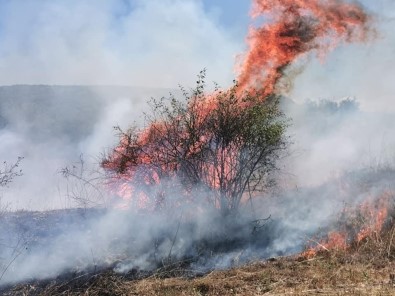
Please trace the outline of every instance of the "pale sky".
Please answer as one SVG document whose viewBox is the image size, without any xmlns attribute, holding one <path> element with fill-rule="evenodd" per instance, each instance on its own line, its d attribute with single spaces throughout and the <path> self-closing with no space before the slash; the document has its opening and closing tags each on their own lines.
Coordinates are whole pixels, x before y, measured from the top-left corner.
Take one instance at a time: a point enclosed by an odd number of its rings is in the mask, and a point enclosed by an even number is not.
<svg viewBox="0 0 395 296">
<path fill-rule="evenodd" d="M 1 0 L 0 5 L 0 85 L 20 84 L 113 84 L 164 87 L 175 87 L 180 83 L 190 83 L 201 69 L 207 67 L 212 79 L 225 84 L 233 79 L 233 71 L 234 59 L 243 49 L 248 20 L 249 1 L 233 1 L 161 0 L 38 0 Z"/>
</svg>

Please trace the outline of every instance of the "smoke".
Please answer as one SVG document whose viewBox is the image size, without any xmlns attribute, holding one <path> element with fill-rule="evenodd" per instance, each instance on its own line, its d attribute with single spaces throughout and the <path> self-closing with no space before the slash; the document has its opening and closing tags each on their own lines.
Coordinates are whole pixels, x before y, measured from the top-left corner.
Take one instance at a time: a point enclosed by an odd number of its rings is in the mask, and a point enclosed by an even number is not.
<svg viewBox="0 0 395 296">
<path fill-rule="evenodd" d="M 360 109 L 357 101 L 350 99 L 345 99 L 339 102 L 331 100 L 309 101 L 302 105 L 293 103 L 284 106 L 285 112 L 292 117 L 292 125 L 289 131 L 293 141 L 291 157 L 285 161 L 284 170 L 287 174 L 287 182 L 299 186 L 317 186 L 346 172 L 367 168 L 380 168 L 394 165 L 395 155 L 393 151 L 395 140 L 391 132 L 391 128 L 395 122 L 392 114 L 366 112 Z"/>
<path fill-rule="evenodd" d="M 284 160 L 278 178 L 279 188 L 265 199 L 254 201 L 254 211 L 245 204 L 237 221 L 224 221 L 214 212 L 200 212 L 198 207 L 168 208 L 161 214 L 135 210 L 75 210 L 68 212 L 30 213 L 19 212 L 2 215 L 0 234 L 6 246 L 1 251 L 3 275 L 0 284 L 53 277 L 69 271 L 108 267 L 122 273 L 133 269 L 150 270 L 169 260 L 174 261 L 199 256 L 193 267 L 204 271 L 215 268 L 224 268 L 256 258 L 291 254 L 301 251 L 306 240 L 321 228 L 329 227 L 346 202 L 356 204 L 370 195 L 375 196 L 392 187 L 394 176 L 392 169 L 382 170 L 393 163 L 395 139 L 391 130 L 395 123 L 392 115 L 366 112 L 391 109 L 393 61 L 390 54 L 394 40 L 388 24 L 393 16 L 394 7 L 392 1 L 381 1 L 373 13 L 379 35 L 372 45 L 353 45 L 349 47 L 333 48 L 337 41 L 364 41 L 366 21 L 370 18 L 360 5 L 331 1 L 256 1 L 255 13 L 263 13 L 270 7 L 279 12 L 261 29 L 251 30 L 249 37 L 250 44 L 239 79 L 246 86 L 266 85 L 271 92 L 282 74 L 294 78 L 288 68 L 293 61 L 302 62 L 304 66 L 288 96 L 300 103 L 285 100 L 284 111 L 292 120 L 289 134 L 293 142 L 290 156 Z M 199 1 L 115 1 L 4 1 L 0 10 L 0 63 L 2 84 L 128 84 L 163 87 L 174 87 L 178 82 L 190 86 L 190 78 L 208 64 L 210 75 L 224 85 L 230 80 L 234 53 L 241 52 L 242 44 L 209 17 Z M 170 90 L 120 87 L 81 87 L 14 86 L 0 88 L 0 159 L 11 161 L 19 156 L 25 156 L 22 166 L 24 176 L 16 179 L 10 188 L 4 188 L 4 199 L 15 209 L 41 210 L 68 207 L 74 204 L 65 199 L 59 169 L 77 161 L 81 153 L 94 157 L 116 142 L 112 126 L 128 127 L 133 122 L 141 123 L 146 98 L 166 95 Z M 312 33 L 296 30 L 296 36 L 307 41 L 291 53 L 282 50 L 276 35 L 289 27 L 296 28 Z M 315 102 L 301 103 L 305 98 L 333 97 L 339 99 L 355 95 L 362 108 L 352 103 Z M 324 65 L 304 56 L 309 50 L 325 52 L 330 46 L 332 50 Z M 328 18 L 321 11 L 332 11 L 333 7 L 345 9 L 345 13 L 337 15 L 335 26 L 328 25 Z M 264 219 L 271 215 L 271 219 L 257 231 L 251 218 Z M 273 57 L 267 46 L 273 46 L 282 58 Z M 310 19 L 303 15 L 304 8 L 314 8 Z M 252 46 L 259 46 L 257 60 Z M 270 37 L 268 42 L 262 42 L 259 36 Z M 285 11 L 284 4 L 290 4 L 292 9 Z M 328 33 L 328 27 L 339 33 Z M 374 8 L 365 1 L 369 11 Z M 175 193 L 170 199 L 178 201 Z M 217 255 L 208 254 L 213 249 Z M 263 55 L 265 49 L 271 55 Z"/>
<path fill-rule="evenodd" d="M 75 165 L 79 160 L 82 153 L 87 165 L 86 170 L 93 169 L 99 161 L 100 155 L 117 141 L 113 127 L 119 125 L 126 128 L 133 122 L 141 124 L 144 101 L 147 97 L 165 95 L 170 91 L 165 89 L 151 89 L 124 87 L 89 87 L 67 86 L 9 86 L 0 88 L 0 120 L 3 124 L 0 130 L 0 154 L 2 161 L 14 162 L 18 156 L 24 157 L 21 166 L 23 176 L 16 178 L 13 184 L 3 189 L 2 202 L 9 205 L 10 209 L 45 210 L 75 206 L 75 203 L 68 199 L 66 190 L 67 182 L 60 174 L 60 170 L 65 167 Z"/>
<path fill-rule="evenodd" d="M 155 212 L 134 207 L 124 210 L 111 210 L 79 209 L 66 211 L 40 212 L 19 212 L 2 215 L 0 232 L 3 244 L 1 270 L 7 270 L 2 277 L 1 285 L 13 284 L 18 282 L 69 276 L 109 269 L 122 274 L 132 271 L 136 273 L 155 270 L 159 266 L 163 267 L 190 263 L 191 275 L 217 269 L 227 268 L 255 260 L 293 254 L 303 251 L 304 245 L 319 231 L 329 229 L 336 221 L 345 204 L 356 206 L 369 198 L 373 200 L 387 190 L 391 190 L 395 174 L 394 170 L 365 170 L 348 174 L 315 187 L 301 187 L 294 190 L 288 189 L 265 198 L 253 200 L 253 211 L 248 203 L 242 207 L 239 216 L 226 219 L 217 211 L 200 210 L 199 204 L 193 203 L 174 206 L 169 202 L 167 207 Z M 179 195 L 175 192 L 167 198 L 178 205 Z M 200 196 L 195 195 L 196 200 L 202 200 Z M 261 223 L 252 220 L 263 219 Z"/>
</svg>

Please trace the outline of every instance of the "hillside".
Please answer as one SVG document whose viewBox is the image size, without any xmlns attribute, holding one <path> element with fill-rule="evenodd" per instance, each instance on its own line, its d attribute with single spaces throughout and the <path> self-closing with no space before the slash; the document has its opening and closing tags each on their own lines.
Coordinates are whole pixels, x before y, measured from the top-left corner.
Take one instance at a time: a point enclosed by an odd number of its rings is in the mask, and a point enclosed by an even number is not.
<svg viewBox="0 0 395 296">
<path fill-rule="evenodd" d="M 40 85 L 17 85 L 13 86 L 0 86 L 0 129 L 8 128 L 16 132 L 28 135 L 38 142 L 47 140 L 56 137 L 63 137 L 73 142 L 77 142 L 82 140 L 91 134 L 96 124 L 102 120 L 108 105 L 122 99 L 128 100 L 133 106 L 137 110 L 141 109 L 144 102 L 152 96 L 158 96 L 167 95 L 169 90 L 165 89 L 145 88 L 118 86 L 62 86 Z"/>
</svg>

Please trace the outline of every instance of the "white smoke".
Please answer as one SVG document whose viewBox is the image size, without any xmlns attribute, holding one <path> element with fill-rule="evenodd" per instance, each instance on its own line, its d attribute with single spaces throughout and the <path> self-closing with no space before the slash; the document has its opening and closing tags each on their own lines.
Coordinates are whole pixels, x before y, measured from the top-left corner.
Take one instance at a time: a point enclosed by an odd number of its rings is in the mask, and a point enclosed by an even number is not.
<svg viewBox="0 0 395 296">
<path fill-rule="evenodd" d="M 0 63 L 0 85 L 19 84 L 56 84 L 79 85 L 126 85 L 160 87 L 175 87 L 178 83 L 187 84 L 204 66 L 209 66 L 212 74 L 219 83 L 225 85 L 232 81 L 233 57 L 242 50 L 243 40 L 237 40 L 235 35 L 219 25 L 215 17 L 205 10 L 200 0 L 151 0 L 147 1 L 133 0 L 117 0 L 53 1 L 49 0 L 39 1 L 29 0 L 27 1 L 6 1 L 1 4 L 0 21 L 1 34 Z"/>
<path fill-rule="evenodd" d="M 168 95 L 169 89 L 144 89 L 124 87 L 21 86 L 0 87 L 0 120 L 4 122 L 4 126 L 0 130 L 0 137 L 1 141 L 0 154 L 1 159 L 10 163 L 14 162 L 18 156 L 24 157 L 20 167 L 23 172 L 23 176 L 16 178 L 10 187 L 3 188 L 3 203 L 9 204 L 11 209 L 40 210 L 47 210 L 75 206 L 67 197 L 66 189 L 67 183 L 60 173 L 61 169 L 78 163 L 82 154 L 85 161 L 87 171 L 98 167 L 101 155 L 116 144 L 117 138 L 113 127 L 118 125 L 125 129 L 131 124 L 142 124 L 145 99 L 154 96 Z"/>
</svg>

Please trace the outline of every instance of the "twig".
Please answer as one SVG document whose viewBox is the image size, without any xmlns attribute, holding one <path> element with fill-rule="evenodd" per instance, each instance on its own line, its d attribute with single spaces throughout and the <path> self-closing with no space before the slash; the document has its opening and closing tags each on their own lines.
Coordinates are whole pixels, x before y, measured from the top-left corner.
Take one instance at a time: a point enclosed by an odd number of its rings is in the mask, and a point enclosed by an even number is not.
<svg viewBox="0 0 395 296">
<path fill-rule="evenodd" d="M 91 249 L 91 253 L 94 266 L 94 273 L 96 273 L 96 269 L 97 267 L 93 253 L 92 247 Z"/>
<path fill-rule="evenodd" d="M 11 256 L 13 256 L 12 258 L 2 272 L 0 276 L 0 282 L 10 267 L 15 261 L 23 252 L 22 251 L 24 244 L 21 246 L 20 246 L 22 238 L 19 238 L 17 245 L 15 247 Z"/>
<path fill-rule="evenodd" d="M 57 287 L 53 287 L 56 288 L 58 290 L 63 287 L 68 285 L 74 281 L 89 275 L 89 273 L 85 273 L 83 274 L 73 278 L 70 280 L 62 284 Z"/>
<path fill-rule="evenodd" d="M 393 228 L 390 239 L 389 244 L 387 251 L 387 257 L 390 257 L 391 247 L 392 249 L 392 244 L 395 232 L 395 227 L 393 227 Z"/>
<path fill-rule="evenodd" d="M 263 228 L 266 224 L 271 218 L 271 215 L 268 215 L 270 216 L 266 218 L 253 220 L 251 223 L 256 224 L 253 227 L 252 233 L 255 233 L 258 229 Z"/>
<path fill-rule="evenodd" d="M 182 217 L 182 213 L 178 223 L 177 230 L 173 239 L 171 248 L 170 248 L 168 256 L 168 261 L 170 262 L 171 257 L 171 253 L 175 243 L 179 230 L 181 222 Z"/>
<path fill-rule="evenodd" d="M 322 244 L 315 240 L 311 238 L 308 238 L 308 241 L 310 241 L 317 244 L 317 245 L 321 247 L 325 250 L 329 252 L 329 249 Z"/>
</svg>

